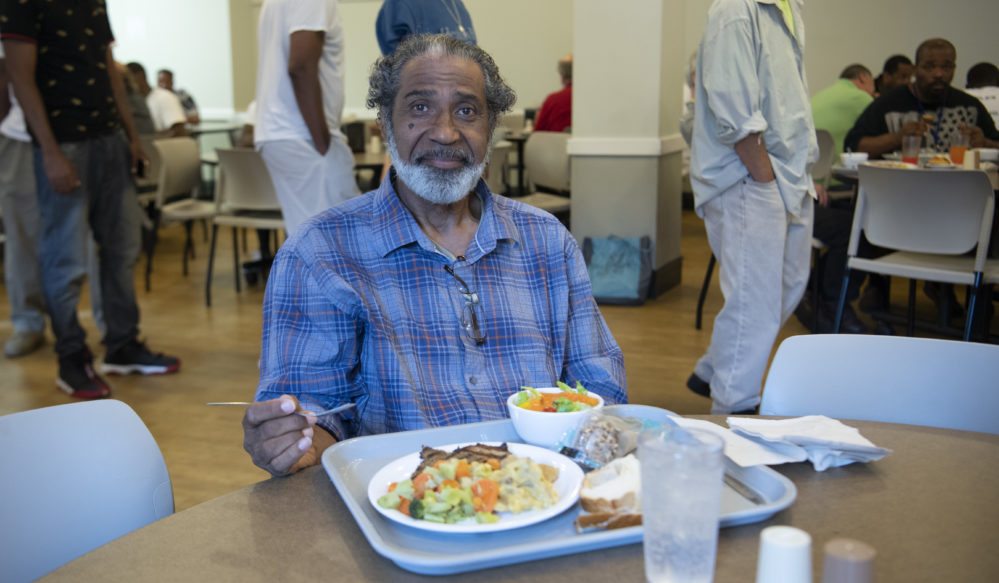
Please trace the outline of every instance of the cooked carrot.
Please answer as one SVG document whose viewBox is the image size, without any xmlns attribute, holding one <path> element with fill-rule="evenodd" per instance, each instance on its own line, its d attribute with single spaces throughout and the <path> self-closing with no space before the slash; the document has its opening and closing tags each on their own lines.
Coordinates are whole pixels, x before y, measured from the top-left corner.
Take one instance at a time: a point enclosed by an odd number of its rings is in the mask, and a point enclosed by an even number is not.
<svg viewBox="0 0 999 583">
<path fill-rule="evenodd" d="M 559 398 L 565 398 L 569 400 L 596 406 L 598 402 L 596 398 L 586 395 L 570 392 L 563 392 L 559 393 L 542 393 L 537 397 L 530 399 L 519 407 L 536 411 L 543 411 L 552 412 L 557 411 L 554 402 Z"/>
<path fill-rule="evenodd" d="M 499 460 L 494 458 L 489 458 L 486 463 L 495 470 L 499 470 L 501 466 Z"/>
<path fill-rule="evenodd" d="M 401 501 L 397 509 L 406 516 L 410 515 L 409 509 L 411 500 L 404 497 L 400 497 Z"/>
<path fill-rule="evenodd" d="M 392 492 L 396 489 L 397 485 L 397 482 L 393 482 L 392 484 L 391 482 L 388 488 L 388 492 Z"/>
<path fill-rule="evenodd" d="M 460 489 L 461 487 L 458 480 L 447 479 L 442 481 L 439 487 L 442 489 L 446 487 L 450 487 L 456 489 Z"/>
<path fill-rule="evenodd" d="M 465 460 L 459 460 L 456 467 L 455 474 L 456 479 L 460 479 L 464 477 L 470 477 L 470 470 L 468 462 Z"/>
<path fill-rule="evenodd" d="M 428 473 L 421 473 L 413 480 L 414 492 L 414 498 L 418 499 L 423 498 L 427 486 L 427 482 L 432 478 Z"/>
<path fill-rule="evenodd" d="M 480 504 L 476 506 L 473 498 L 473 505 L 476 511 L 483 512 L 492 512 L 498 500 L 498 485 L 495 481 L 488 479 L 480 479 L 473 484 L 472 489 L 473 494 L 480 499 Z"/>
</svg>

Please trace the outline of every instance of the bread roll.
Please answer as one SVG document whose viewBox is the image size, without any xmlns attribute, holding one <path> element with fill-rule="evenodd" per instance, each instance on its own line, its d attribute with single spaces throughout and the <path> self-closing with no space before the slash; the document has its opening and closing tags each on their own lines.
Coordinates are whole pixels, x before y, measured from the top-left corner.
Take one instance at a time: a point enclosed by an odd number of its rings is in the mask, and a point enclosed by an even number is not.
<svg viewBox="0 0 999 583">
<path fill-rule="evenodd" d="M 617 514 L 640 513 L 640 466 L 637 458 L 633 454 L 615 460 L 603 467 L 588 473 L 584 478 L 580 493 L 581 503 L 584 510 L 593 513 L 610 513 Z"/>
</svg>

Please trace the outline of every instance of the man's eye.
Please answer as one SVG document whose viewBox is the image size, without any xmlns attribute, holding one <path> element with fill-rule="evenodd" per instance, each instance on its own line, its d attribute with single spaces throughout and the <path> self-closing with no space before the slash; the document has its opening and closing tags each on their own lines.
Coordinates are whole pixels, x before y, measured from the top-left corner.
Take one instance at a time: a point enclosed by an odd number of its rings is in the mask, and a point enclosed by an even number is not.
<svg viewBox="0 0 999 583">
<path fill-rule="evenodd" d="M 458 114 L 464 116 L 471 116 L 475 114 L 475 109 L 471 107 L 463 107 L 458 109 Z"/>
<path fill-rule="evenodd" d="M 424 104 L 414 104 L 412 107 L 413 111 L 422 112 L 424 112 L 428 110 L 427 106 Z"/>
</svg>

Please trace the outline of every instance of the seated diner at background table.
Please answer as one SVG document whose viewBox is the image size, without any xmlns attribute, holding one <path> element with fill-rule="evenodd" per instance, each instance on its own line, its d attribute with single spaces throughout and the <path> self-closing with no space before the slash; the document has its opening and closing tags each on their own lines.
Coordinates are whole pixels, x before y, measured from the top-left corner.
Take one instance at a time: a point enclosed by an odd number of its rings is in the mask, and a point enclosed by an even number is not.
<svg viewBox="0 0 999 583">
<path fill-rule="evenodd" d="M 188 135 L 186 127 L 187 118 L 180 100 L 175 94 L 159 86 L 153 87 L 148 82 L 144 67 L 139 62 L 129 62 L 126 66 L 131 73 L 140 94 L 144 96 L 148 110 L 158 137 L 180 137 Z"/>
<path fill-rule="evenodd" d="M 988 112 L 978 99 L 951 85 L 956 67 L 956 50 L 952 43 L 942 38 L 933 38 L 921 43 L 916 52 L 915 81 L 907 86 L 898 87 L 876 99 L 861 115 L 846 137 L 844 144 L 845 150 L 869 153 L 873 159 L 900 149 L 903 136 L 923 136 L 923 147 L 939 152 L 947 152 L 953 137 L 959 133 L 968 134 L 971 148 L 999 147 L 999 131 Z"/>
<path fill-rule="evenodd" d="M 174 87 L 174 76 L 172 71 L 168 69 L 160 69 L 157 73 L 157 86 L 170 92 L 177 96 L 180 102 L 187 119 L 187 123 L 194 124 L 200 123 L 200 117 L 196 103 L 192 96 L 186 90 Z"/>
<path fill-rule="evenodd" d="M 507 418 L 505 399 L 522 386 L 552 386 L 557 381 L 582 384 L 612 404 L 627 401 L 623 357 L 595 303 L 581 252 L 574 238 L 553 215 L 491 193 L 481 177 L 497 122 L 516 99 L 487 52 L 444 34 L 408 37 L 393 53 L 378 59 L 372 70 L 367 105 L 376 109 L 394 166 L 379 188 L 311 218 L 283 245 L 275 260 L 264 302 L 262 350 L 256 400 L 243 417 L 244 445 L 256 465 L 278 476 L 315 464 L 326 447 L 348 437 Z M 353 401 L 357 407 L 333 417 L 296 416 L 297 397 L 325 407 Z"/>
<path fill-rule="evenodd" d="M 547 96 L 537 114 L 534 123 L 534 131 L 543 131 L 562 132 L 571 130 L 572 98 L 572 65 L 573 57 L 571 53 L 558 60 L 557 68 L 562 86 L 560 90 L 552 93 Z"/>
<path fill-rule="evenodd" d="M 914 71 L 914 67 L 911 61 L 907 56 L 898 54 L 890 57 L 885 61 L 882 72 L 875 80 L 875 97 L 887 93 L 900 86 L 904 86 L 909 84 Z"/>
<path fill-rule="evenodd" d="M 966 77 L 966 92 L 974 96 L 980 100 L 992 116 L 994 123 L 999 124 L 999 67 L 992 63 L 980 62 L 969 68 Z"/>
</svg>

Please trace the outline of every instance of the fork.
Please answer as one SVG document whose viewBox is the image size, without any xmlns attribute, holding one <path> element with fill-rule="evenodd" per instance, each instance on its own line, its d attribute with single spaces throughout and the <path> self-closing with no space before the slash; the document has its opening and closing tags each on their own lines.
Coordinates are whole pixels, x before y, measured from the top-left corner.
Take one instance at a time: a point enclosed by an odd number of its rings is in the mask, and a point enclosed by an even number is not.
<svg viewBox="0 0 999 583">
<path fill-rule="evenodd" d="M 296 411 L 295 413 L 302 416 L 308 416 L 319 417 L 339 412 L 354 407 L 356 403 L 348 403 L 320 411 L 310 411 L 306 410 Z M 209 406 L 247 406 L 255 404 L 254 402 L 231 401 L 229 402 L 210 402 L 205 404 Z"/>
</svg>

